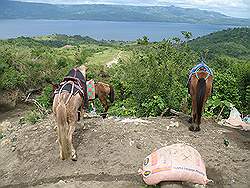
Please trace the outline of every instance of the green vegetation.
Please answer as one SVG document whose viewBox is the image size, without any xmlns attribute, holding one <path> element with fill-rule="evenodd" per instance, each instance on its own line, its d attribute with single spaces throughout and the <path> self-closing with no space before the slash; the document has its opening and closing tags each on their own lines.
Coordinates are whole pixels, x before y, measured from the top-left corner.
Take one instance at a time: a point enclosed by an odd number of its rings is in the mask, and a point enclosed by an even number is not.
<svg viewBox="0 0 250 188">
<path fill-rule="evenodd" d="M 129 59 L 116 65 L 111 71 L 111 80 L 115 87 L 118 97 L 123 98 L 123 100 L 117 102 L 115 106 L 121 107 L 118 115 L 152 116 L 159 115 L 167 107 L 169 107 L 177 110 L 181 108 L 181 100 L 187 96 L 186 81 L 187 83 L 187 71 L 197 62 L 198 56 L 193 52 L 186 45 L 174 47 L 170 41 L 164 41 L 154 44 L 152 44 L 135 49 L 133 56 Z"/>
<path fill-rule="evenodd" d="M 224 104 L 228 109 L 229 103 L 235 104 L 237 108 L 241 110 L 242 113 L 249 114 L 250 112 L 250 101 L 248 97 L 250 92 L 246 91 L 250 84 L 250 40 L 250 28 L 235 28 L 216 32 L 211 34 L 194 40 L 189 42 L 191 48 L 201 54 L 207 54 L 207 57 L 209 64 L 213 69 L 215 73 L 214 90 L 213 97 L 209 99 L 206 111 L 208 115 L 218 114 L 220 109 Z M 227 114 L 228 111 L 224 112 Z"/>
<path fill-rule="evenodd" d="M 24 122 L 31 123 L 29 124 L 34 124 L 38 122 L 40 118 L 41 119 L 42 118 L 42 114 L 35 110 L 27 112 L 24 118 Z"/>
<path fill-rule="evenodd" d="M 5 0 L 1 0 L 0 13 L 0 19 L 45 19 L 60 20 L 58 19 L 67 20 L 93 20 L 116 21 L 133 21 L 168 22 L 191 23 L 215 24 L 230 25 L 234 25 L 250 26 L 250 19 L 235 18 L 229 17 L 220 13 L 192 8 L 183 8 L 172 6 L 139 6 L 117 5 L 86 4 L 82 5 L 56 5 L 41 3 L 33 3 L 21 2 Z"/>
<path fill-rule="evenodd" d="M 0 42 L 0 91 L 14 91 L 19 93 L 22 95 L 31 90 L 36 90 L 40 91 L 40 95 L 36 100 L 41 106 L 41 108 L 47 109 L 51 108 L 52 101 L 51 97 L 52 87 L 49 83 L 52 82 L 59 83 L 72 67 L 75 67 L 82 64 L 86 64 L 88 58 L 97 53 L 101 53 L 110 49 L 110 44 L 106 42 L 99 42 L 88 37 L 57 35 L 46 36 L 33 38 L 21 37 L 16 39 L 2 40 Z M 29 113 L 27 116 L 27 121 L 33 123 L 43 116 L 41 116 L 35 113 Z M 94 72 L 92 72 L 93 77 L 97 77 Z"/>
<path fill-rule="evenodd" d="M 177 110 L 186 112 L 186 106 L 191 107 L 186 85 L 187 84 L 188 72 L 198 61 L 201 53 L 211 47 L 211 51 L 208 54 L 207 63 L 214 71 L 215 75 L 214 80 L 212 97 L 207 101 L 206 112 L 206 116 L 217 116 L 221 110 L 224 117 L 228 115 L 230 110 L 229 107 L 231 103 L 237 107 L 243 114 L 249 114 L 249 93 L 246 91 L 250 84 L 250 59 L 245 53 L 242 56 L 232 55 L 237 53 L 237 45 L 241 45 L 245 48 L 249 50 L 249 46 L 250 40 L 249 35 L 245 36 L 250 30 L 249 28 L 236 28 L 223 31 L 209 35 L 187 43 L 175 37 L 173 40 L 166 40 L 157 43 L 143 44 L 134 48 L 132 56 L 128 59 L 113 67 L 111 71 L 111 78 L 112 82 L 115 86 L 118 100 L 110 110 L 113 113 L 117 115 L 150 116 L 155 116 L 160 115 L 165 108 L 172 108 Z M 221 49 L 211 45 L 220 41 L 221 46 L 232 40 L 235 43 L 236 51 L 230 45 Z M 191 35 L 187 32 L 182 33 L 188 41 Z M 190 46 L 196 47 L 195 51 L 191 49 Z"/>
<path fill-rule="evenodd" d="M 198 63 L 201 53 L 207 55 L 207 64 L 213 69 L 215 74 L 213 88 L 213 94 L 209 99 L 206 106 L 206 116 L 217 116 L 221 111 L 224 117 L 228 115 L 230 103 L 234 104 L 242 113 L 249 114 L 250 66 L 249 47 L 250 41 L 249 34 L 250 28 L 236 28 L 215 33 L 190 41 L 192 33 L 184 31 L 182 32 L 186 41 L 176 38 L 151 43 L 146 36 L 134 42 L 128 43 L 97 41 L 87 37 L 58 35 L 54 35 L 32 38 L 19 37 L 21 38 L 0 41 L 0 90 L 6 90 L 27 91 L 31 89 L 40 89 L 40 96 L 36 99 L 43 109 L 50 109 L 52 100 L 50 96 L 52 89 L 48 82 L 60 82 L 70 69 L 81 64 L 86 64 L 89 68 L 88 75 L 88 79 L 93 79 L 110 83 L 114 86 L 116 94 L 116 100 L 109 112 L 114 115 L 125 116 L 159 116 L 165 108 L 170 108 L 190 114 L 191 106 L 187 88 L 188 73 L 191 68 Z M 27 121 L 34 123 L 42 116 L 33 112 L 27 115 Z M 114 61 L 111 68 L 106 67 L 107 63 Z M 234 48 L 230 45 L 225 44 L 232 43 Z M 219 49 L 218 45 L 224 47 Z"/>
<path fill-rule="evenodd" d="M 208 53 L 208 58 L 214 58 L 220 56 L 226 56 L 233 57 L 241 59 L 250 59 L 250 29 L 248 28 L 232 28 L 234 29 L 229 29 L 212 33 L 208 35 L 202 37 L 198 37 L 198 38 L 189 42 L 190 45 L 193 50 L 200 52 L 204 52 Z"/>
</svg>

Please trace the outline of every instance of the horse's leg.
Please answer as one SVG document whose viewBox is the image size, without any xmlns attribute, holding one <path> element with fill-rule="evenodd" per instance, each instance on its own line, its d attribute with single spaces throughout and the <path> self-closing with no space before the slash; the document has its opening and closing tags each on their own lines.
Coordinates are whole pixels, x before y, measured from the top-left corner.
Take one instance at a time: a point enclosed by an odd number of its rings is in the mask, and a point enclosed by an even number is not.
<svg viewBox="0 0 250 188">
<path fill-rule="evenodd" d="M 196 123 L 195 125 L 196 121 L 196 98 L 193 94 L 192 99 L 192 117 L 191 126 L 189 128 L 190 131 L 195 131 L 196 127 Z"/>
<path fill-rule="evenodd" d="M 193 115 L 194 120 L 193 123 L 194 127 L 193 125 L 194 128 L 193 131 L 200 131 L 200 125 L 199 127 L 200 123 L 198 119 L 197 109 L 197 105 L 196 96 L 194 99 L 194 105 L 193 103 L 194 107 L 194 110 L 195 108 Z"/>
<path fill-rule="evenodd" d="M 51 123 L 55 126 L 53 128 L 57 133 L 57 138 L 56 142 L 58 143 L 59 147 L 59 153 L 60 159 L 63 159 L 62 151 L 62 147 L 60 142 L 58 128 L 56 117 L 56 108 L 58 104 L 58 95 L 55 95 L 53 102 L 53 106 L 52 107 L 54 117 L 53 119 L 53 123 Z"/>
<path fill-rule="evenodd" d="M 92 110 L 95 114 L 96 113 L 96 109 L 94 105 L 94 101 L 95 100 L 91 101 L 91 104 Z"/>
<path fill-rule="evenodd" d="M 62 147 L 59 136 L 59 133 L 57 133 L 58 136 L 56 142 L 58 142 L 59 147 L 59 151 L 60 159 L 64 160 L 62 152 Z M 57 131 L 59 131 L 58 128 Z"/>
<path fill-rule="evenodd" d="M 99 99 L 102 104 L 102 105 L 104 108 L 104 113 L 103 118 L 106 118 L 107 112 L 109 107 L 108 106 L 107 100 L 106 100 L 105 96 L 100 96 Z"/>
<path fill-rule="evenodd" d="M 69 117 L 68 122 L 69 120 L 69 126 L 68 137 L 71 150 L 71 159 L 75 161 L 77 160 L 77 156 L 76 151 L 73 145 L 73 132 L 74 134 L 77 118 L 77 114 L 73 115 L 73 114 Z"/>
</svg>

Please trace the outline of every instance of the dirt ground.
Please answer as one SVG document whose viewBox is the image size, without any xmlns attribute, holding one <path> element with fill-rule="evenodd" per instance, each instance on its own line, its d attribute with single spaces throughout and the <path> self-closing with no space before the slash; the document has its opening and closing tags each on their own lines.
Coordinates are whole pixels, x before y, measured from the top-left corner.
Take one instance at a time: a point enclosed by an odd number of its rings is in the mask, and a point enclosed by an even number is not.
<svg viewBox="0 0 250 188">
<path fill-rule="evenodd" d="M 21 124 L 20 119 L 23 115 L 24 111 L 19 109 L 14 112 L 10 112 L 0 115 L 0 127 L 6 136 L 0 140 L 0 187 L 33 187 L 37 188 L 44 187 L 65 187 L 107 188 L 111 187 L 124 188 L 141 188 L 146 186 L 137 172 L 142 166 L 143 159 L 155 149 L 176 143 L 185 143 L 192 146 L 198 150 L 206 163 L 207 176 L 215 182 L 210 184 L 206 187 L 232 187 L 239 188 L 250 187 L 249 167 L 250 165 L 250 133 L 221 126 L 210 120 L 202 120 L 201 131 L 194 133 L 189 131 L 187 122 L 176 117 L 166 118 L 148 118 L 141 122 L 129 122 L 130 119 L 111 117 L 106 119 L 96 118 L 81 120 L 78 124 L 74 136 L 74 144 L 77 150 L 78 158 L 76 162 L 71 160 L 63 161 L 59 159 L 58 146 L 56 142 L 56 134 L 51 114 L 45 119 L 33 125 Z M 172 182 L 166 187 L 200 187 L 197 185 L 176 183 Z M 179 126 L 169 126 L 171 122 L 179 122 Z M 229 146 L 224 145 L 224 139 L 229 140 Z"/>
</svg>

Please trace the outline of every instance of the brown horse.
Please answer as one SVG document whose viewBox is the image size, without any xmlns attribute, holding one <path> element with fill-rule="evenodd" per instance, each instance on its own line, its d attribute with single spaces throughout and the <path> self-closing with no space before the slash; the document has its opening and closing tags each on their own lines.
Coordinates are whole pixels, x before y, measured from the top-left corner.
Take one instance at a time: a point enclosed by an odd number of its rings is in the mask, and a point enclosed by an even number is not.
<svg viewBox="0 0 250 188">
<path fill-rule="evenodd" d="M 66 76 L 67 80 L 66 80 L 63 85 L 59 86 L 59 92 L 54 96 L 53 105 L 53 112 L 56 120 L 57 126 L 58 141 L 60 154 L 60 157 L 62 160 L 70 158 L 70 154 L 72 160 L 77 160 L 76 150 L 75 150 L 73 146 L 72 139 L 73 133 L 75 129 L 77 118 L 78 120 L 78 110 L 81 106 L 83 103 L 83 98 L 80 93 L 80 89 L 79 85 L 76 84 L 74 79 L 68 79 Z M 86 72 L 87 68 L 83 65 L 76 69 L 78 72 L 82 77 L 86 78 Z M 71 88 L 71 92 L 65 91 L 63 91 L 64 86 L 65 86 L 70 84 Z M 72 92 L 76 89 L 77 93 Z"/>
<path fill-rule="evenodd" d="M 192 117 L 191 121 L 192 125 L 189 128 L 189 130 L 194 131 L 199 131 L 200 129 L 202 111 L 204 110 L 204 106 L 209 96 L 211 95 L 212 91 L 213 74 L 211 70 L 208 66 L 203 63 L 198 65 L 194 68 L 191 71 L 189 82 L 189 91 L 192 98 Z"/>
<path fill-rule="evenodd" d="M 95 94 L 97 98 L 99 98 L 100 101 L 104 109 L 104 111 L 102 115 L 103 118 L 105 118 L 107 114 L 108 109 L 109 109 L 111 103 L 112 104 L 113 103 L 115 99 L 115 95 L 113 87 L 109 84 L 107 84 L 102 82 L 98 82 L 96 83 L 95 84 Z M 94 106 L 94 100 L 90 100 L 92 103 Z M 109 99 L 110 103 L 107 100 L 107 99 L 109 95 Z"/>
</svg>

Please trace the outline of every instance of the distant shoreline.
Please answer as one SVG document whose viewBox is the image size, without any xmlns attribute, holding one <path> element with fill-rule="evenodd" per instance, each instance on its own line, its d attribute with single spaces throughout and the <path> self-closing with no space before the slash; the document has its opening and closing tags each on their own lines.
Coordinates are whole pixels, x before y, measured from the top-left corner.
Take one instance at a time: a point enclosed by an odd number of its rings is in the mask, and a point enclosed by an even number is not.
<svg viewBox="0 0 250 188">
<path fill-rule="evenodd" d="M 181 31 L 188 31 L 192 32 L 194 38 L 202 36 L 217 31 L 229 28 L 242 27 L 242 26 L 221 25 L 207 24 L 174 23 L 170 22 L 128 22 L 106 21 L 77 20 L 68 20 L 34 19 L 0 19 L 0 39 L 4 39 L 15 38 L 22 36 L 31 37 L 54 34 L 56 33 L 58 34 L 75 35 L 88 36 L 98 40 L 102 40 L 133 41 L 144 36 L 144 35 L 148 36 L 151 41 L 159 41 L 165 38 L 178 37 L 182 37 Z"/>
<path fill-rule="evenodd" d="M 94 22 L 105 22 L 122 23 L 159 23 L 182 24 L 186 24 L 203 25 L 211 25 L 222 26 L 239 27 L 250 27 L 250 25 L 238 25 L 232 24 L 214 23 L 199 23 L 183 22 L 165 21 L 128 21 L 124 20 L 126 21 L 107 20 L 103 20 L 87 19 L 47 19 L 39 18 L 41 19 L 31 18 L 14 18 L 6 19 L 0 18 L 0 21 L 4 21 L 19 20 L 30 21 L 34 20 L 41 21 L 77 21 Z"/>
<path fill-rule="evenodd" d="M 175 6 L 151 6 L 121 5 L 87 4 L 72 5 L 68 4 L 61 5 L 57 4 L 37 3 L 5 0 L 1 0 L 0 13 L 0 19 L 14 19 L 18 18 L 27 19 L 37 19 L 60 20 L 78 20 L 105 21 L 128 22 L 143 22 L 184 23 L 197 24 L 234 25 L 250 26 L 250 19 L 231 17 L 218 12 L 199 9 L 197 8 L 183 8 Z"/>
</svg>

